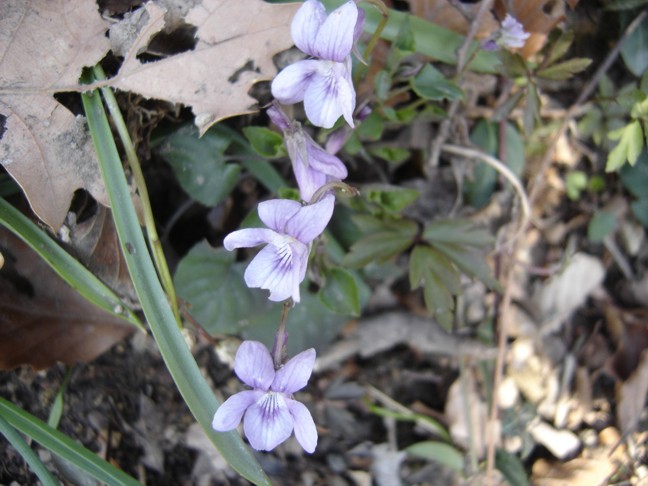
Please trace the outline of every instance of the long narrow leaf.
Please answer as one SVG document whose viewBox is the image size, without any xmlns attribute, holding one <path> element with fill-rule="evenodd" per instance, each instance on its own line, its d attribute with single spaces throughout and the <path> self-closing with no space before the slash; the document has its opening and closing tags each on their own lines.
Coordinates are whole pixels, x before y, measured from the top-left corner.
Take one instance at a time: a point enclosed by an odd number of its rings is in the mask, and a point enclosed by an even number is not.
<svg viewBox="0 0 648 486">
<path fill-rule="evenodd" d="M 82 94 L 83 103 L 102 173 L 113 211 L 117 231 L 131 277 L 143 310 L 163 358 L 179 390 L 197 421 L 231 466 L 245 478 L 257 484 L 270 484 L 268 479 L 248 448 L 236 432 L 216 433 L 211 428 L 212 417 L 219 404 L 200 371 L 181 334 L 156 273 L 138 221 L 122 166 L 101 100 L 97 93 Z"/>
<path fill-rule="evenodd" d="M 6 201 L 0 197 L 0 223 L 6 227 L 20 238 L 42 258 L 47 262 L 56 273 L 86 299 L 109 313 L 119 316 L 141 329 L 144 329 L 138 318 L 126 307 L 115 293 L 91 272 L 62 248 L 51 238 L 26 217 Z"/>
<path fill-rule="evenodd" d="M 0 417 L 6 420 L 13 427 L 34 440 L 55 454 L 65 459 L 98 480 L 113 486 L 133 486 L 141 484 L 125 473 L 65 435 L 1 397 L 0 398 Z"/>
<path fill-rule="evenodd" d="M 36 453 L 29 446 L 16 430 L 0 415 L 0 432 L 19 453 L 38 477 L 44 486 L 57 486 L 58 483 L 51 475 Z"/>
</svg>

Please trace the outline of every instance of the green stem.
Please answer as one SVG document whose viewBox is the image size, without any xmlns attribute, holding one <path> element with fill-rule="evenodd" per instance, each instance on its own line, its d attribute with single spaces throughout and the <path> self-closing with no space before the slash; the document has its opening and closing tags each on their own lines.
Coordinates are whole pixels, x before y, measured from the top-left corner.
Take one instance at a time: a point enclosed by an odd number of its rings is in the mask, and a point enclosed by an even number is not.
<svg viewBox="0 0 648 486">
<path fill-rule="evenodd" d="M 157 231 L 146 184 L 142 169 L 125 122 L 113 91 L 109 86 L 100 88 L 116 129 L 124 147 L 127 159 L 132 172 L 142 205 L 142 210 L 148 241 L 152 251 L 153 259 L 163 286 L 165 290 L 173 312 L 179 326 L 181 326 L 181 320 L 178 308 L 175 289 Z M 94 69 L 94 77 L 101 82 L 107 78 L 101 66 L 97 65 Z"/>
<path fill-rule="evenodd" d="M 44 486 L 56 486 L 59 484 L 50 473 L 38 456 L 29 446 L 19 433 L 0 415 L 0 432 L 20 454 L 40 480 Z"/>
</svg>

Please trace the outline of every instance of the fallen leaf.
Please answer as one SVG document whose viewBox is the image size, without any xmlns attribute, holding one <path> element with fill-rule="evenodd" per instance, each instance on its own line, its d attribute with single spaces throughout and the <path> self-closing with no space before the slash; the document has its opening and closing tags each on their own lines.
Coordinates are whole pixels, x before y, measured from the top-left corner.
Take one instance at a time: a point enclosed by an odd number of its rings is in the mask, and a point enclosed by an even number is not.
<svg viewBox="0 0 648 486">
<path fill-rule="evenodd" d="M 492 423 L 489 419 L 488 405 L 479 393 L 476 380 L 471 370 L 467 372 L 457 378 L 449 389 L 445 409 L 445 414 L 448 425 L 448 429 L 454 443 L 474 452 L 479 459 L 485 457 L 489 433 L 494 433 L 496 438 L 499 443 L 500 425 L 499 421 L 495 422 L 494 430 L 489 431 L 488 426 Z"/>
<path fill-rule="evenodd" d="M 204 0 L 201 4 L 189 11 L 186 22 L 197 27 L 196 36 L 198 40 L 195 49 L 152 62 L 143 63 L 135 57 L 164 26 L 164 9 L 149 1 L 145 7 L 148 14 L 148 21 L 129 50 L 118 73 L 110 82 L 113 87 L 140 94 L 144 97 L 162 99 L 190 106 L 196 118 L 195 122 L 202 134 L 213 124 L 227 117 L 256 111 L 256 100 L 247 94 L 249 90 L 256 81 L 271 79 L 277 73 L 272 61 L 273 55 L 294 45 L 290 33 L 290 23 L 299 4 L 274 5 L 258 0 Z"/>
<path fill-rule="evenodd" d="M 90 303 L 56 275 L 53 270 L 24 243 L 4 228 L 0 228 L 0 248 L 5 258 L 5 265 L 0 272 L 0 369 L 5 370 L 28 364 L 37 369 L 49 367 L 59 361 L 69 365 L 92 360 L 136 329 L 119 318 L 109 314 Z"/>
<path fill-rule="evenodd" d="M 130 302 L 137 302 L 136 294 L 120 246 L 113 219 L 111 215 L 111 210 L 102 206 L 98 206 L 96 212 L 89 218 L 80 223 L 73 225 L 70 229 L 70 244 L 79 260 L 93 273 L 121 297 L 126 299 Z"/>
<path fill-rule="evenodd" d="M 407 0 L 410 6 L 410 10 L 413 15 L 426 19 L 433 23 L 440 25 L 450 30 L 464 34 L 467 34 L 470 27 L 470 23 L 467 19 L 468 14 L 473 17 L 477 14 L 479 7 L 479 3 L 473 4 L 459 4 L 460 8 L 451 4 L 449 0 Z M 476 34 L 477 38 L 484 38 L 499 29 L 499 23 L 491 12 L 486 12 Z M 459 8 L 465 9 L 463 13 L 459 9 Z"/>
<path fill-rule="evenodd" d="M 562 271 L 554 276 L 537 289 L 533 296 L 533 301 L 540 313 L 540 319 L 542 323 L 542 333 L 547 334 L 556 330 L 566 319 L 584 303 L 589 294 L 601 284 L 605 276 L 605 268 L 598 258 L 582 253 L 576 253 L 571 257 Z"/>
<path fill-rule="evenodd" d="M 76 86 L 83 67 L 95 65 L 105 54 L 109 47 L 105 35 L 106 25 L 99 15 L 96 3 L 91 0 L 34 0 L 27 2 L 20 0 L 3 1 L 0 12 L 0 115 L 7 118 L 0 142 L 0 162 L 23 189 L 34 212 L 54 230 L 58 230 L 63 223 L 75 190 L 85 187 L 101 204 L 107 204 L 107 198 L 84 119 L 73 114 L 52 96 L 55 90 L 62 91 L 64 86 Z"/>
<path fill-rule="evenodd" d="M 617 416 L 620 430 L 624 433 L 632 431 L 637 424 L 641 415 L 645 410 L 646 399 L 648 392 L 648 348 L 641 354 L 641 359 L 635 371 L 627 380 L 622 383 L 617 385 Z"/>
</svg>

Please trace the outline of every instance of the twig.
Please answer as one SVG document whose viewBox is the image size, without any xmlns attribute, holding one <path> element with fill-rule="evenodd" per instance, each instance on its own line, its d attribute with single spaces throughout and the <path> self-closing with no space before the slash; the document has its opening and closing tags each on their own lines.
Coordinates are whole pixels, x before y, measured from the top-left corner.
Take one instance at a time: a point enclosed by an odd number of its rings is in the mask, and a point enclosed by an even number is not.
<svg viewBox="0 0 648 486">
<path fill-rule="evenodd" d="M 506 242 L 503 246 L 510 245 L 520 237 L 526 229 L 531 217 L 531 206 L 525 190 L 516 175 L 505 165 L 498 159 L 478 150 L 447 144 L 441 146 L 442 151 L 472 159 L 477 158 L 493 168 L 510 182 L 519 197 L 521 205 L 521 213 L 518 228 L 511 239 Z"/>
</svg>

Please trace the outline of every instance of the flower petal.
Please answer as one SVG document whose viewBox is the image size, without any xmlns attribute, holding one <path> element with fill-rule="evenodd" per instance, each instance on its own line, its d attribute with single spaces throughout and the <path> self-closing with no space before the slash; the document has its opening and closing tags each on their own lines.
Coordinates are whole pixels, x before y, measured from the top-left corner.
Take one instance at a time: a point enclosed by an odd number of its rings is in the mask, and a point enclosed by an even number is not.
<svg viewBox="0 0 648 486">
<path fill-rule="evenodd" d="M 230 431 L 238 426 L 246 410 L 263 396 L 263 391 L 248 390 L 237 393 L 233 395 L 220 405 L 215 414 L 212 423 L 212 428 L 217 431 L 222 432 Z"/>
<path fill-rule="evenodd" d="M 292 434 L 294 423 L 293 415 L 290 412 L 286 403 L 286 399 L 280 394 L 274 393 L 267 393 L 258 401 L 247 409 L 244 419 L 244 432 L 250 443 L 253 448 L 260 451 L 268 451 L 273 449 L 287 439 Z"/>
<path fill-rule="evenodd" d="M 226 236 L 223 242 L 224 247 L 229 251 L 230 251 L 236 248 L 244 248 L 253 247 L 263 243 L 268 243 L 276 238 L 277 234 L 276 232 L 269 229 L 261 228 L 251 228 L 234 231 Z"/>
<path fill-rule="evenodd" d="M 289 410 L 293 417 L 295 437 L 304 450 L 308 453 L 313 453 L 317 445 L 318 437 L 316 426 L 310 413 L 307 407 L 298 401 L 290 399 L 286 399 Z"/>
<path fill-rule="evenodd" d="M 327 176 L 322 172 L 314 169 L 311 165 L 312 159 L 310 155 L 309 144 L 314 143 L 301 128 L 285 137 L 285 141 L 291 161 L 293 169 L 302 200 L 309 202 L 316 190 L 327 182 Z"/>
<path fill-rule="evenodd" d="M 237 376 L 247 385 L 257 390 L 267 391 L 274 380 L 275 375 L 275 371 L 272 359 L 268 350 L 263 344 L 257 341 L 243 341 L 236 353 L 234 364 L 234 370 Z"/>
<path fill-rule="evenodd" d="M 312 76 L 304 94 L 304 107 L 307 117 L 314 125 L 325 128 L 331 128 L 342 114 L 349 125 L 353 128 L 353 111 L 355 107 L 355 91 L 351 83 L 347 66 L 350 62 L 350 58 L 348 63 L 330 62 L 326 65 L 322 65 L 316 74 Z"/>
<path fill-rule="evenodd" d="M 312 348 L 298 354 L 288 361 L 283 367 L 276 371 L 275 377 L 270 389 L 273 391 L 291 394 L 305 387 L 312 373 L 313 367 L 315 362 L 316 354 L 315 350 Z"/>
<path fill-rule="evenodd" d="M 324 7 L 320 1 L 316 0 L 307 0 L 298 10 L 293 19 L 291 26 L 291 32 L 294 43 L 300 50 L 312 56 L 316 56 L 315 44 L 317 33 L 326 19 L 326 12 Z"/>
<path fill-rule="evenodd" d="M 285 227 L 288 220 L 289 220 L 301 209 L 302 205 L 296 201 L 284 199 L 274 199 L 272 200 L 264 201 L 258 205 L 258 213 L 261 220 L 265 225 L 279 233 L 285 234 Z"/>
<path fill-rule="evenodd" d="M 303 255 L 309 249 L 296 240 L 291 244 L 286 243 L 279 248 L 272 243 L 261 250 L 248 266 L 244 274 L 245 281 L 248 286 L 270 290 L 269 300 L 279 302 L 292 297 L 295 302 L 299 302 L 299 288 Z"/>
<path fill-rule="evenodd" d="M 288 66 L 278 73 L 276 77 L 272 80 L 271 89 L 272 95 L 280 102 L 286 104 L 293 104 L 304 100 L 304 94 L 313 76 L 315 76 L 321 61 L 315 60 L 303 60 Z"/>
<path fill-rule="evenodd" d="M 304 205 L 295 216 L 289 220 L 286 226 L 286 233 L 292 236 L 307 246 L 317 237 L 322 233 L 330 220 L 334 209 L 335 198 L 331 193 L 317 203 L 305 206 Z"/>
<path fill-rule="evenodd" d="M 308 145 L 309 166 L 313 169 L 319 171 L 332 177 L 341 180 L 347 177 L 348 173 L 345 164 L 337 157 L 327 152 L 313 141 L 312 144 Z"/>
<path fill-rule="evenodd" d="M 316 56 L 322 59 L 341 62 L 350 55 L 351 50 L 353 46 L 355 30 L 358 17 L 358 8 L 354 1 L 350 0 L 333 11 L 326 19 L 319 29 L 314 43 L 314 47 L 316 51 Z"/>
</svg>

